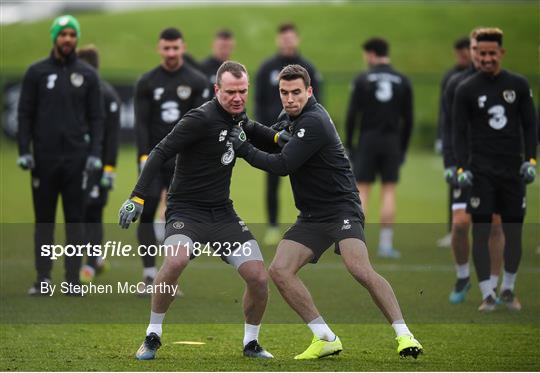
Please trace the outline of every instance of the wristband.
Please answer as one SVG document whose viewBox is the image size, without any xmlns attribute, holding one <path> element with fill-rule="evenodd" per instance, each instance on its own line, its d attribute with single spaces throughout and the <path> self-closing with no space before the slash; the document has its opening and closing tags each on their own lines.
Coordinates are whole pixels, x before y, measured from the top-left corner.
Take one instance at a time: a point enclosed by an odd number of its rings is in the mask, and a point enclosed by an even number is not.
<svg viewBox="0 0 540 373">
<path fill-rule="evenodd" d="M 144 205 L 144 200 L 141 198 L 135 196 L 131 198 L 132 201 L 138 203 L 142 205 Z"/>
</svg>

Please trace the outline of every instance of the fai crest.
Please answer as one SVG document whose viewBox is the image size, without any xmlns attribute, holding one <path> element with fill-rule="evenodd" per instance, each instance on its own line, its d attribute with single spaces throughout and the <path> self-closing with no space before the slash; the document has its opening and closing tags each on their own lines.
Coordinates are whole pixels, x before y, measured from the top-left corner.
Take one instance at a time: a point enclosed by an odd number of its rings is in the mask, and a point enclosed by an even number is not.
<svg viewBox="0 0 540 373">
<path fill-rule="evenodd" d="M 172 225 L 174 229 L 183 229 L 184 227 L 184 223 L 180 221 L 174 221 Z"/>
<path fill-rule="evenodd" d="M 516 97 L 516 94 L 514 90 L 507 90 L 503 91 L 503 97 L 506 102 L 510 104 L 511 104 L 515 101 Z"/>
<path fill-rule="evenodd" d="M 230 141 L 227 141 L 226 145 L 227 147 L 227 151 L 222 155 L 221 160 L 221 161 L 223 165 L 228 165 L 234 160 L 235 154 L 232 144 Z"/>
<path fill-rule="evenodd" d="M 480 198 L 478 197 L 471 197 L 470 202 L 471 207 L 476 209 L 477 208 L 479 207 L 480 203 Z"/>
<path fill-rule="evenodd" d="M 83 75 L 76 73 L 72 73 L 70 77 L 70 80 L 73 86 L 79 88 L 77 87 L 81 87 L 84 82 L 84 78 Z"/>
<path fill-rule="evenodd" d="M 462 191 L 461 192 L 461 188 L 454 188 L 453 191 L 453 195 L 454 199 L 458 199 L 461 195 Z"/>
<path fill-rule="evenodd" d="M 181 85 L 183 86 L 178 86 L 177 90 L 177 94 L 180 99 L 185 100 L 189 99 L 191 95 L 192 91 L 191 87 Z"/>
</svg>

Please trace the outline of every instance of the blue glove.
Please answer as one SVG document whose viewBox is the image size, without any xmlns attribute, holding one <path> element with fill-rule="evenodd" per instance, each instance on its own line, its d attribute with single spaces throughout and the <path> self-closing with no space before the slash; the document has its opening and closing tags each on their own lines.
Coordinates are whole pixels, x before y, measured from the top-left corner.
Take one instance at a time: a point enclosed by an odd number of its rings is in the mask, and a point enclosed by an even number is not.
<svg viewBox="0 0 540 373">
<path fill-rule="evenodd" d="M 32 154 L 28 153 L 20 156 L 17 160 L 17 164 L 21 169 L 26 170 L 31 170 L 35 168 L 35 162 Z"/>
<path fill-rule="evenodd" d="M 520 168 L 520 174 L 522 177 L 523 181 L 527 184 L 531 183 L 535 180 L 536 174 L 536 161 L 535 159 L 531 159 L 530 161 L 523 162 Z"/>
<path fill-rule="evenodd" d="M 86 171 L 89 172 L 100 171 L 103 166 L 101 161 L 100 158 L 91 155 L 87 157 L 85 168 Z"/>
<path fill-rule="evenodd" d="M 449 167 L 445 168 L 444 173 L 445 180 L 449 185 L 453 186 L 457 186 L 457 168 L 454 166 Z"/>
<path fill-rule="evenodd" d="M 457 170 L 457 183 L 460 188 L 472 187 L 473 183 L 473 174 L 468 170 L 464 170 L 461 168 Z"/>
<path fill-rule="evenodd" d="M 119 224 L 123 229 L 127 229 L 131 223 L 136 221 L 141 215 L 143 211 L 144 202 L 145 201 L 137 197 L 133 197 L 125 201 L 121 207 L 119 211 Z"/>
</svg>

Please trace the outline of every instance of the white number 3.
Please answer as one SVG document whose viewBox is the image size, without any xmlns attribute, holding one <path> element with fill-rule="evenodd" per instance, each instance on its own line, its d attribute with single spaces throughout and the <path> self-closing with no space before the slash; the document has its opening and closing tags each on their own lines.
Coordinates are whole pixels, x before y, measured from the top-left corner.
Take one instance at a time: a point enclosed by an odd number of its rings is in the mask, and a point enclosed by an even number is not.
<svg viewBox="0 0 540 373">
<path fill-rule="evenodd" d="M 382 102 L 386 102 L 390 100 L 392 98 L 393 94 L 392 86 L 391 82 L 387 81 L 386 81 L 381 80 L 377 81 L 377 89 L 375 93 L 375 95 L 378 101 Z"/>
<path fill-rule="evenodd" d="M 493 129 L 498 130 L 499 130 L 505 127 L 507 123 L 507 118 L 505 114 L 505 110 L 504 106 L 500 105 L 495 105 L 488 110 L 488 114 L 492 115 L 491 116 L 489 120 L 489 124 Z"/>
</svg>

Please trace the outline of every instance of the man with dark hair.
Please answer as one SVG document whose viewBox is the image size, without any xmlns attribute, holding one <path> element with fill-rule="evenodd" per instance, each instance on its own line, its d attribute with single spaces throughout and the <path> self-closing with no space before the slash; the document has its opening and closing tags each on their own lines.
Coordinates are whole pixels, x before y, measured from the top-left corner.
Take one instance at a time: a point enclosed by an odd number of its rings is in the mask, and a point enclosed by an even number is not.
<svg viewBox="0 0 540 373">
<path fill-rule="evenodd" d="M 177 122 L 190 110 L 199 106 L 209 98 L 209 83 L 203 74 L 184 62 L 183 55 L 185 48 L 182 34 L 177 28 L 166 28 L 160 34 L 157 49 L 161 59 L 161 64 L 145 74 L 138 80 L 135 90 L 135 125 L 140 171 L 144 166 L 148 155 L 154 146 L 160 142 L 174 127 Z M 146 198 L 146 205 L 137 232 L 139 243 L 146 246 L 156 244 L 156 238 L 153 224 L 162 191 L 169 188 L 174 169 L 174 159 L 168 159 L 162 166 L 149 188 Z M 152 284 L 157 272 L 154 256 L 146 255 L 142 257 L 143 263 L 143 278 L 146 284 Z"/>
<path fill-rule="evenodd" d="M 109 191 L 113 188 L 115 177 L 115 171 L 118 149 L 120 122 L 120 111 L 121 101 L 116 91 L 108 82 L 101 78 L 100 85 L 103 96 L 103 106 L 105 110 L 105 116 L 101 159 L 104 166 L 100 171 L 88 179 L 85 212 L 85 241 L 95 245 L 102 245 L 103 235 L 103 210 L 107 203 Z M 82 267 L 80 273 L 80 281 L 86 283 L 91 282 L 96 274 L 98 274 L 104 269 L 105 263 L 101 257 L 89 256 L 87 260 L 87 264 Z M 90 45 L 77 50 L 78 58 L 86 62 L 98 71 L 99 67 L 99 54 L 96 46 Z"/>
<path fill-rule="evenodd" d="M 216 74 L 218 69 L 225 61 L 229 60 L 235 46 L 235 41 L 233 33 L 227 29 L 221 29 L 216 32 L 212 46 L 212 55 L 208 57 L 200 63 L 200 70 L 205 74 L 212 84 L 216 84 Z"/>
<path fill-rule="evenodd" d="M 285 23 L 278 26 L 276 41 L 278 49 L 277 54 L 264 61 L 257 73 L 255 90 L 255 119 L 265 125 L 269 126 L 276 123 L 282 108 L 279 96 L 277 76 L 282 68 L 290 64 L 298 64 L 306 68 L 312 79 L 312 85 L 315 97 L 321 101 L 320 86 L 323 79 L 311 63 L 300 55 L 298 48 L 300 43 L 300 39 L 295 25 L 291 23 Z M 278 225 L 278 214 L 279 206 L 278 197 L 280 177 L 269 173 L 266 178 L 266 206 L 269 226 L 263 240 L 265 245 L 274 245 L 279 241 L 281 234 Z"/>
<path fill-rule="evenodd" d="M 442 154 L 442 126 L 444 114 L 443 109 L 444 93 L 448 82 L 451 77 L 463 71 L 468 68 L 471 62 L 470 51 L 470 40 L 468 36 L 455 40 L 453 48 L 454 48 L 455 65 L 445 73 L 441 82 L 440 98 L 437 128 L 437 135 L 434 146 L 436 154 Z M 448 234 L 437 241 L 437 245 L 442 248 L 451 246 L 452 206 L 452 189 L 450 185 L 448 188 L 448 209 L 449 213 L 448 230 Z"/>
<path fill-rule="evenodd" d="M 104 117 L 99 79 L 94 69 L 78 60 L 75 50 L 81 32 L 79 22 L 71 15 L 63 15 L 53 21 L 50 31 L 53 48 L 49 57 L 31 65 L 24 76 L 18 108 L 18 144 L 20 157 L 17 162 L 23 170 L 31 170 L 31 180 L 36 227 L 35 232 L 35 267 L 37 271 L 37 281 L 29 290 L 29 295 L 45 295 L 49 293 L 47 284 L 51 282 L 52 259 L 41 252 L 42 245 L 54 244 L 54 227 L 58 198 L 61 194 L 66 228 L 66 244 L 82 244 L 82 229 L 86 179 L 91 173 L 101 169 L 101 146 Z M 65 280 L 71 284 L 78 285 L 81 258 L 77 256 L 65 256 Z M 80 292 L 72 291 L 66 295 L 80 295 Z"/>
<path fill-rule="evenodd" d="M 390 64 L 387 41 L 381 38 L 372 38 L 363 43 L 364 58 L 369 67 L 368 71 L 360 74 L 353 83 L 353 87 L 346 119 L 346 148 L 352 149 L 355 129 L 360 128 L 360 134 L 356 150 L 351 152 L 355 175 L 360 196 L 366 215 L 369 193 L 377 175 L 381 176 L 381 224 L 378 255 L 387 258 L 399 258 L 401 253 L 393 248 L 393 227 L 395 215 L 395 191 L 399 175 L 399 169 L 404 162 L 413 124 L 413 102 L 411 85 L 407 77 L 395 70 Z"/>
<path fill-rule="evenodd" d="M 490 277 L 488 242 L 493 212 L 500 212 L 505 237 L 504 258 L 504 274 L 500 292 L 500 299 L 510 310 L 521 310 L 521 305 L 514 291 L 516 277 L 521 257 L 522 243 L 522 229 L 526 206 L 525 197 L 525 185 L 534 181 L 535 175 L 537 138 L 535 113 L 531 90 L 526 79 L 520 75 L 502 69 L 501 62 L 506 50 L 502 47 L 503 33 L 499 28 L 481 29 L 476 36 L 479 71 L 458 85 L 453 106 L 454 133 L 453 138 L 457 168 L 457 181 L 461 187 L 471 187 L 466 210 L 472 215 L 473 229 L 473 257 L 483 301 L 478 311 L 493 311 L 496 306 L 495 294 Z"/>
<path fill-rule="evenodd" d="M 374 271 L 370 263 L 363 230 L 364 217 L 350 164 L 333 122 L 325 109 L 314 98 L 308 72 L 300 65 L 288 65 L 278 75 L 280 96 L 285 113 L 283 117 L 291 123 L 286 128 L 292 136 L 279 153 L 266 153 L 246 140 L 246 135 L 241 127 L 234 127 L 229 136 L 237 154 L 253 166 L 281 176 L 289 175 L 296 206 L 300 211 L 297 221 L 285 234 L 277 248 L 276 254 L 269 268 L 270 275 L 284 299 L 298 314 L 313 332 L 314 337 L 311 345 L 294 359 L 314 359 L 339 353 L 342 349 L 342 343 L 325 322 L 317 309 L 309 292 L 298 275 L 298 271 L 308 263 L 315 263 L 331 244 L 335 245 L 336 253 L 340 254 L 347 269 L 356 280 L 367 288 L 375 302 L 396 331 L 399 355 L 417 357 L 422 351 L 422 347 L 409 330 L 403 319 L 397 300 L 389 283 Z M 248 130 L 247 137 L 250 141 L 254 138 Z"/>
<path fill-rule="evenodd" d="M 453 142 L 453 133 L 455 125 L 455 119 L 452 114 L 452 107 L 457 86 L 468 78 L 476 73 L 480 65 L 480 61 L 477 51 L 477 43 L 476 36 L 484 28 L 478 27 L 470 31 L 470 49 L 471 63 L 469 67 L 462 72 L 454 75 L 448 81 L 444 94 L 442 104 L 442 124 L 443 158 L 445 170 L 445 178 L 452 191 L 452 212 L 451 245 L 453 253 L 456 271 L 456 280 L 453 288 L 449 296 L 450 303 L 457 304 L 464 302 L 468 291 L 471 287 L 470 280 L 469 257 L 469 233 L 471 222 L 471 216 L 467 213 L 466 208 L 470 188 L 458 186 L 456 177 L 457 165 Z M 491 274 L 490 278 L 492 289 L 497 288 L 504 246 L 504 235 L 502 231 L 500 216 L 494 213 L 489 242 Z"/>
<path fill-rule="evenodd" d="M 237 215 L 230 199 L 230 182 L 235 159 L 235 153 L 231 143 L 227 139 L 227 134 L 245 115 L 245 106 L 248 95 L 248 75 L 244 66 L 236 62 L 227 61 L 218 69 L 216 82 L 214 86 L 215 98 L 201 106 L 187 113 L 164 139 L 160 141 L 150 154 L 130 198 L 122 206 L 120 212 L 120 225 L 125 229 L 143 213 L 152 182 L 166 161 L 176 155 L 176 168 L 169 192 L 166 215 L 167 219 L 165 244 L 171 249 L 166 251 L 165 259 L 155 279 L 154 284 L 174 285 L 191 258 L 195 257 L 198 245 L 208 245 L 219 254 L 224 261 L 234 267 L 246 283 L 246 289 L 243 300 L 245 320 L 244 355 L 248 357 L 269 358 L 274 357 L 259 345 L 258 340 L 260 325 L 266 306 L 268 296 L 267 275 L 259 246 L 246 225 Z M 162 324 L 165 314 L 174 298 L 174 294 L 157 292 L 152 295 L 152 310 L 146 338 L 135 356 L 142 360 L 153 359 L 157 350 L 161 344 Z M 276 131 L 261 125 L 251 132 L 252 136 L 279 140 Z"/>
</svg>

